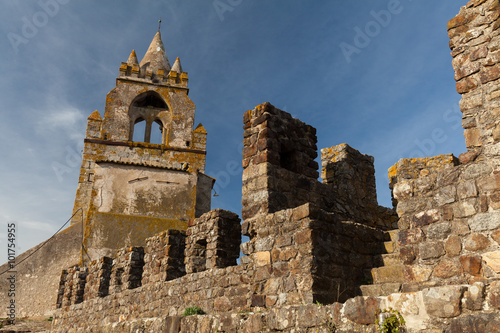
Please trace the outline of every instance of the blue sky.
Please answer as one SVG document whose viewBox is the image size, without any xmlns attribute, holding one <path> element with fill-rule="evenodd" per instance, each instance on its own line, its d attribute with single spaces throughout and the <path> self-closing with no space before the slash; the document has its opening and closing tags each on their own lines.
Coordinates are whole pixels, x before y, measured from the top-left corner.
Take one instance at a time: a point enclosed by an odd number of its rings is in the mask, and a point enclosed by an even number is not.
<svg viewBox="0 0 500 333">
<path fill-rule="evenodd" d="M 215 188 L 220 196 L 213 198 L 212 207 L 228 209 L 240 214 L 242 117 L 243 112 L 267 101 L 318 129 L 318 149 L 346 142 L 363 153 L 374 155 L 379 204 L 391 206 L 386 170 L 401 158 L 431 156 L 446 153 L 460 154 L 465 151 L 458 106 L 460 96 L 456 93 L 445 25 L 467 1 L 446 0 L 436 1 L 387 0 L 325 1 L 289 0 L 177 0 L 149 1 L 3 0 L 0 15 L 0 99 L 1 173 L 3 177 L 0 194 L 0 244 L 6 244 L 7 222 L 17 222 L 17 242 L 22 252 L 48 238 L 70 217 L 77 183 L 87 117 L 96 109 L 103 113 L 106 93 L 114 87 L 120 63 L 126 61 L 133 48 L 141 59 L 158 28 L 158 17 L 162 18 L 162 37 L 171 63 L 179 56 L 184 70 L 189 73 L 190 98 L 196 103 L 196 123 L 202 122 L 208 132 L 207 174 L 219 178 Z M 5 262 L 6 247 L 0 250 L 0 261 Z"/>
</svg>

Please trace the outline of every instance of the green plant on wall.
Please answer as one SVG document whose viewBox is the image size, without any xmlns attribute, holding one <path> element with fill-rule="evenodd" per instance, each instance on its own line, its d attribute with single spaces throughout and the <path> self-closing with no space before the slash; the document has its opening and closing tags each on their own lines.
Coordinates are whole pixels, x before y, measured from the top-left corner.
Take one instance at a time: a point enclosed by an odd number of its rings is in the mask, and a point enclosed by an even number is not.
<svg viewBox="0 0 500 333">
<path fill-rule="evenodd" d="M 199 307 L 195 306 L 193 306 L 186 308 L 184 311 L 183 316 L 198 315 L 202 315 L 206 313 Z"/>
<path fill-rule="evenodd" d="M 384 309 L 376 312 L 376 320 L 375 322 L 379 329 L 379 332 L 384 333 L 399 333 L 401 328 L 403 328 L 406 322 L 401 314 L 396 310 L 392 308 Z"/>
</svg>

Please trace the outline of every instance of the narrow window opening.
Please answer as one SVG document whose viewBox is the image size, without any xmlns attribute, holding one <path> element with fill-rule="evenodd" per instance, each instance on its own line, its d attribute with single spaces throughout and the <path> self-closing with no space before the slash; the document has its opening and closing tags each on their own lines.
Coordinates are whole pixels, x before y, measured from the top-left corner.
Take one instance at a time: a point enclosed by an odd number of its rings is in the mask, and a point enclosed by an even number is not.
<svg viewBox="0 0 500 333">
<path fill-rule="evenodd" d="M 163 127 L 162 123 L 158 120 L 155 120 L 152 125 L 151 130 L 150 144 L 151 143 L 156 144 L 163 144 Z"/>
<path fill-rule="evenodd" d="M 280 166 L 283 168 L 293 172 L 298 172 L 297 167 L 296 153 L 293 149 L 292 151 L 284 152 L 280 153 Z"/>
<path fill-rule="evenodd" d="M 135 122 L 134 126 L 133 135 L 133 141 L 138 142 L 145 142 L 145 141 L 146 121 L 144 119 L 140 118 Z"/>
<path fill-rule="evenodd" d="M 206 257 L 207 241 L 204 239 L 200 240 L 199 240 L 195 243 L 194 250 L 194 256 L 193 261 L 194 265 L 193 270 L 195 272 L 201 272 L 205 270 L 206 270 Z"/>
</svg>

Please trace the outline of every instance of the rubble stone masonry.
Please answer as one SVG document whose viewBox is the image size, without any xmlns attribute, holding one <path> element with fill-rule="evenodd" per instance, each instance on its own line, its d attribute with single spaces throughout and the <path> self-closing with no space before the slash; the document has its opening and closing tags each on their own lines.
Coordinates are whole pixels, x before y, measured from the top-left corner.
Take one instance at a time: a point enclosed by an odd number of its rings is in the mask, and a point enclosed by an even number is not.
<svg viewBox="0 0 500 333">
<path fill-rule="evenodd" d="M 406 319 L 406 332 L 424 333 L 500 332 L 500 4 L 498 0 L 472 0 L 447 25 L 461 107 L 467 152 L 457 158 L 451 154 L 432 157 L 401 160 L 388 170 L 395 210 L 378 206 L 376 198 L 373 158 L 343 144 L 321 150 L 322 182 L 319 182 L 315 129 L 268 103 L 262 104 L 244 114 L 242 224 L 236 214 L 221 210 L 213 210 L 189 221 L 187 232 L 169 230 L 149 238 L 145 246 L 118 250 L 110 269 L 108 258 L 93 262 L 89 267 L 73 267 L 62 273 L 53 332 L 365 332 L 379 332 L 375 322 L 379 310 L 394 308 Z M 208 314 L 183 317 L 184 308 L 200 306 Z M 124 65 L 122 72 L 140 75 L 139 66 Z M 243 233 L 249 240 L 240 245 L 243 255 L 237 264 L 238 247 Z"/>
</svg>

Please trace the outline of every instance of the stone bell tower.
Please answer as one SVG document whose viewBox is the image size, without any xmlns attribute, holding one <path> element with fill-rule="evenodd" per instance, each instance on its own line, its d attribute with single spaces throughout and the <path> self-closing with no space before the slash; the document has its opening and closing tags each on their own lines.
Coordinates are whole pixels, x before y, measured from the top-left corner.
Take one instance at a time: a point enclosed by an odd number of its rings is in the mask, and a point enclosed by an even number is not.
<svg viewBox="0 0 500 333">
<path fill-rule="evenodd" d="M 204 174 L 206 153 L 206 132 L 201 123 L 194 129 L 195 106 L 188 96 L 188 74 L 183 71 L 178 57 L 171 67 L 166 53 L 159 30 L 154 37 L 140 64 L 133 50 L 127 61 L 121 64 L 115 88 L 108 93 L 103 118 L 96 109 L 88 118 L 87 128 L 80 174 L 73 212 L 73 223 L 84 220 L 84 244 L 92 260 L 110 254 L 118 247 L 143 245 L 146 238 L 166 229 L 186 229 L 189 220 L 209 211 L 212 186 L 215 180 Z"/>
</svg>

